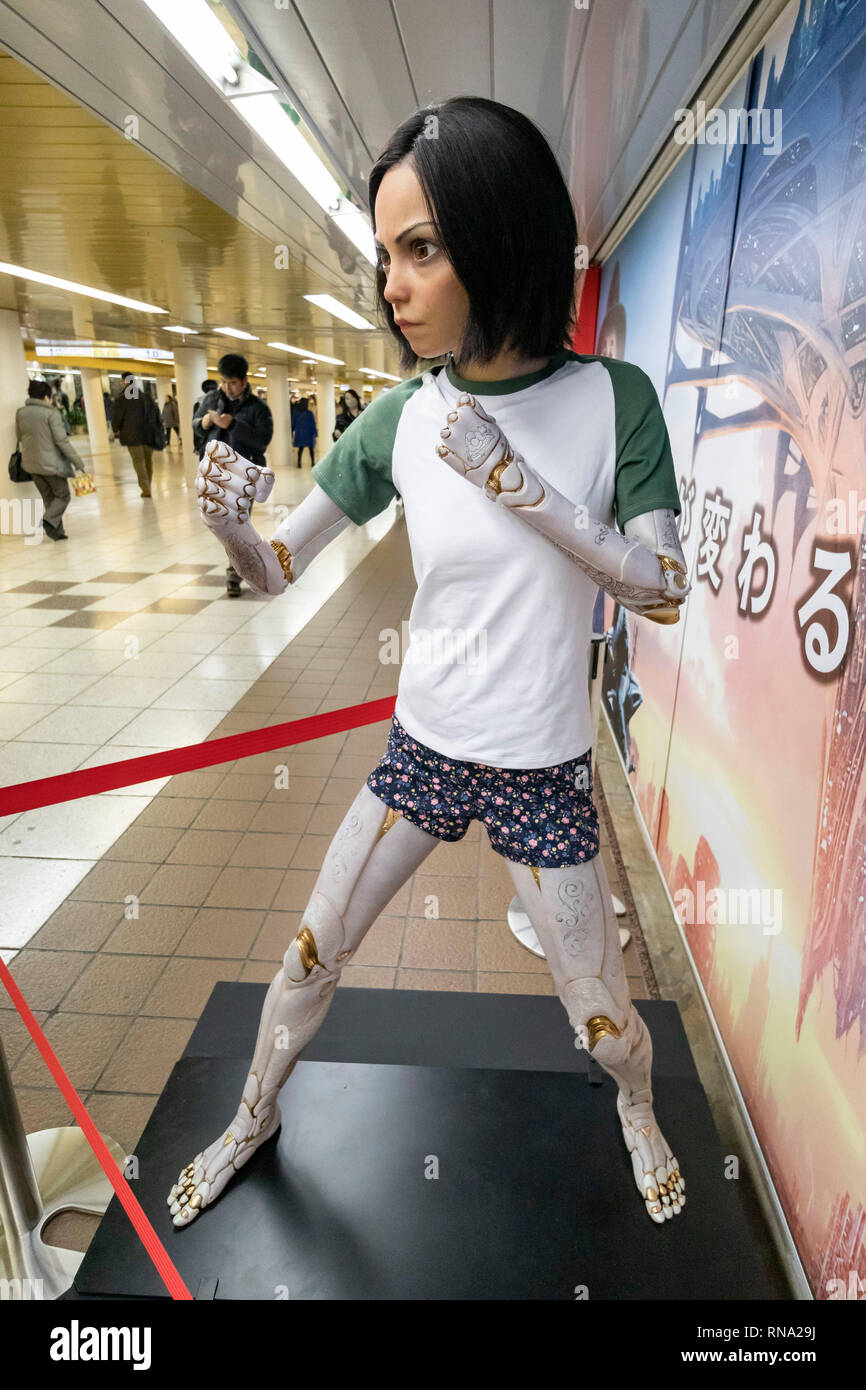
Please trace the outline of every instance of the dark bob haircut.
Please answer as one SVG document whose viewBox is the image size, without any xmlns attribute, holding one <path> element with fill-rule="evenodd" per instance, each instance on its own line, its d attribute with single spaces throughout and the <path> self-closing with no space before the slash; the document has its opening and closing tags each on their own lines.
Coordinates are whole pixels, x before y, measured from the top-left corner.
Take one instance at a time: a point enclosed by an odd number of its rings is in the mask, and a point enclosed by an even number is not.
<svg viewBox="0 0 866 1390">
<path fill-rule="evenodd" d="M 44 400 L 51 395 L 51 387 L 49 383 L 44 381 L 34 379 L 29 382 L 28 387 L 28 395 L 30 399 Z"/>
<path fill-rule="evenodd" d="M 511 350 L 529 359 L 554 355 L 570 339 L 575 317 L 575 252 L 578 236 L 573 203 L 551 147 L 537 126 L 520 111 L 482 97 L 460 96 L 417 109 L 395 132 L 369 174 L 369 204 L 375 233 L 375 203 L 381 182 L 388 171 L 408 156 L 421 186 L 440 243 L 469 298 L 469 314 L 464 337 L 453 353 L 459 363 L 488 362 L 501 351 Z M 376 265 L 376 287 L 379 310 L 398 345 L 402 370 L 414 369 L 419 360 L 395 322 L 393 307 L 383 298 L 387 282 L 383 267 Z"/>
</svg>

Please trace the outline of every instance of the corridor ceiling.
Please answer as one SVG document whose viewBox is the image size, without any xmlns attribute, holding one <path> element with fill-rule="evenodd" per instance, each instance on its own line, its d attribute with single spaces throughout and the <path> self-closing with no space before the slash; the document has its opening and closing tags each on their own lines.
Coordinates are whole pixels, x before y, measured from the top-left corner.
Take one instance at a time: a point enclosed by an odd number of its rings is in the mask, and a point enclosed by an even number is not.
<svg viewBox="0 0 866 1390">
<path fill-rule="evenodd" d="M 373 341 L 385 344 L 384 370 L 398 371 L 388 331 L 352 328 L 302 297 L 327 292 L 376 325 L 371 265 L 140 0 L 0 0 L 0 260 L 166 308 L 162 318 L 0 273 L 0 307 L 18 309 L 26 340 L 69 340 L 170 349 L 180 340 L 159 324 L 197 326 L 209 360 L 236 346 L 258 365 L 284 361 L 295 376 L 307 371 L 267 341 L 287 342 L 346 361 L 343 375 L 369 364 Z M 256 69 L 267 74 L 300 119 L 299 127 L 344 191 L 366 214 L 366 176 L 388 136 L 417 106 L 458 94 L 485 95 L 519 108 L 540 126 L 556 152 L 575 204 L 581 241 L 593 255 L 671 134 L 675 109 L 690 103 L 717 56 L 754 5 L 752 0 L 420 0 L 210 0 L 210 6 Z M 218 324 L 245 330 L 261 341 L 244 345 L 212 332 Z"/>
</svg>

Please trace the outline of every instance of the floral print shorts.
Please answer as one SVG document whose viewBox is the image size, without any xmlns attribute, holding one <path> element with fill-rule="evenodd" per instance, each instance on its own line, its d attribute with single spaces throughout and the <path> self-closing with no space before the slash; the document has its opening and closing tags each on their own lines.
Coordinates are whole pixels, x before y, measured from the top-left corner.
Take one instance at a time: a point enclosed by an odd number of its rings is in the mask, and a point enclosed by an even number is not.
<svg viewBox="0 0 866 1390">
<path fill-rule="evenodd" d="M 394 715 L 385 754 L 367 779 L 367 785 L 384 803 L 430 834 L 448 842 L 463 839 L 473 818 L 482 821 L 494 851 L 511 861 L 537 867 L 559 867 L 590 860 L 599 853 L 599 823 L 592 795 L 591 751 L 556 766 L 523 770 L 500 768 L 446 757 L 412 738 Z"/>
</svg>

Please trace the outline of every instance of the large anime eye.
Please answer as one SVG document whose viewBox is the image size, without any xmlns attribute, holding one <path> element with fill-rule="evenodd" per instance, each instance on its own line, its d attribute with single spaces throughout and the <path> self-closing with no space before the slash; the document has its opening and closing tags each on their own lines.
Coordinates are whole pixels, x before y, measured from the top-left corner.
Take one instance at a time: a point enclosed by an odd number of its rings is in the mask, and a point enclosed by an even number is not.
<svg viewBox="0 0 866 1390">
<path fill-rule="evenodd" d="M 428 239 L 417 239 L 413 244 L 413 249 L 418 246 L 429 246 L 433 247 L 433 255 L 436 255 L 436 247 L 435 243 Z M 432 256 L 428 255 L 420 259 L 426 261 L 432 258 Z"/>
</svg>

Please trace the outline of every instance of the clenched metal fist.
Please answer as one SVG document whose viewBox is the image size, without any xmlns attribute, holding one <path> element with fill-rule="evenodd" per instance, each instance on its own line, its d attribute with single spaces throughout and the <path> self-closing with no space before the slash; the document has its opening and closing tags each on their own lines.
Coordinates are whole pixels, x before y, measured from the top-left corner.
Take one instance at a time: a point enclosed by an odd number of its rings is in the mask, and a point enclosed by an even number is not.
<svg viewBox="0 0 866 1390">
<path fill-rule="evenodd" d="M 197 471 L 196 486 L 201 514 L 206 525 L 214 531 L 221 534 L 235 526 L 249 521 L 249 512 L 253 502 L 265 503 L 274 485 L 275 475 L 269 467 L 252 464 L 224 441 L 211 441 L 206 447 Z"/>
</svg>

